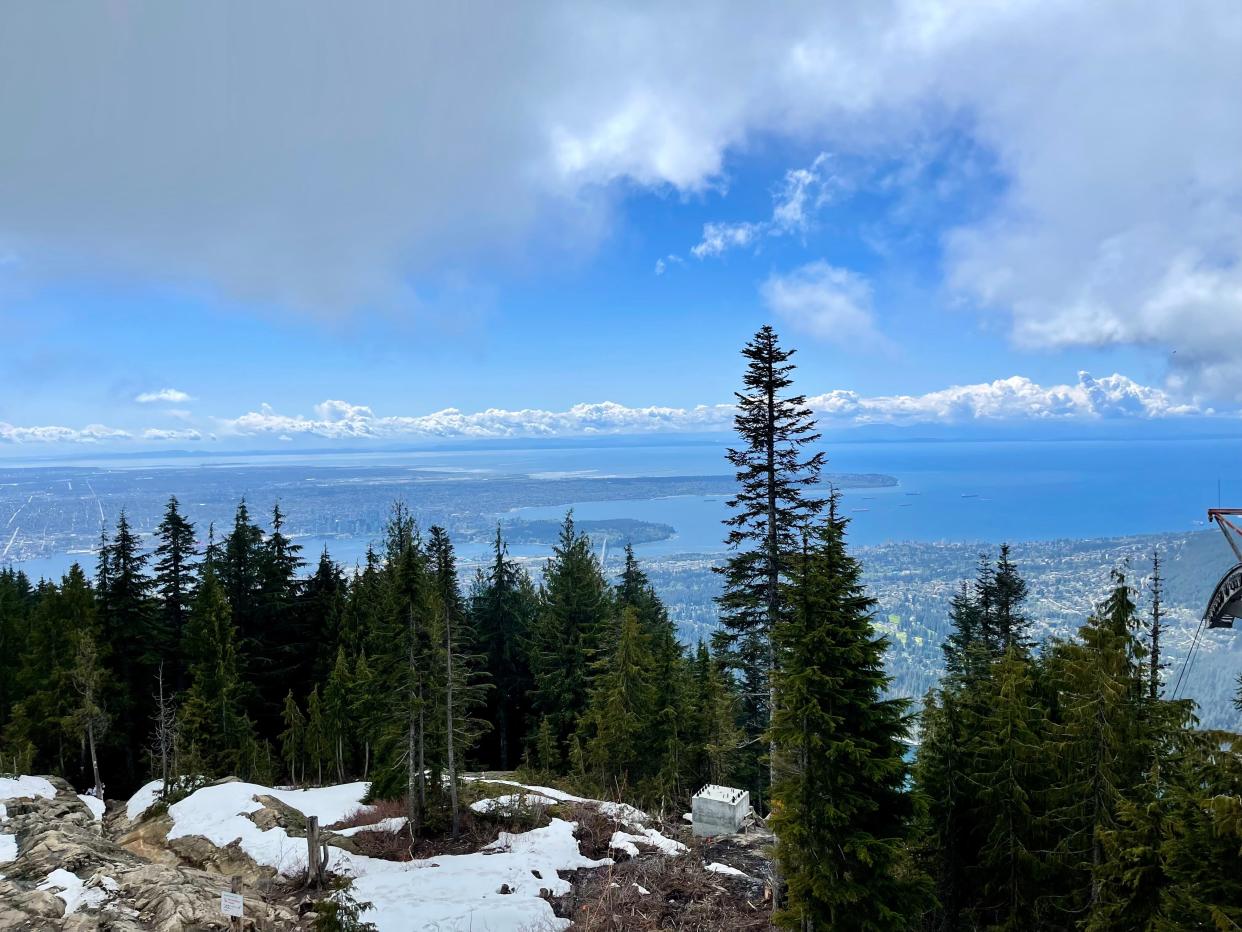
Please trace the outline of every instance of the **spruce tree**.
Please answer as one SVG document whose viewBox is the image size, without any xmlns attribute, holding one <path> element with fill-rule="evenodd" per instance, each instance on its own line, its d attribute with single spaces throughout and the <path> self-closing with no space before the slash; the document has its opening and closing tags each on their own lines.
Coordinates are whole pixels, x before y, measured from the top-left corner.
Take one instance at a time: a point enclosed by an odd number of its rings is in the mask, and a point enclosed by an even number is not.
<svg viewBox="0 0 1242 932">
<path fill-rule="evenodd" d="M 261 602 L 259 595 L 262 582 L 262 568 L 261 563 L 263 536 L 260 528 L 252 520 L 244 497 L 239 503 L 235 512 L 233 527 L 221 544 L 209 557 L 228 600 L 243 649 L 258 663 L 262 662 L 256 651 L 262 628 Z M 210 539 L 214 544 L 214 527 Z"/>
<path fill-rule="evenodd" d="M 254 727 L 245 710 L 247 686 L 243 678 L 238 654 L 237 633 L 232 621 L 232 613 L 224 590 L 211 564 L 206 564 L 187 624 L 186 640 L 189 686 L 181 707 L 179 724 L 188 744 L 196 748 L 201 761 L 216 776 L 233 774 L 245 778 L 254 776 L 256 738 Z"/>
<path fill-rule="evenodd" d="M 305 745 L 308 762 L 316 769 L 316 785 L 323 786 L 323 766 L 330 753 L 331 738 L 325 716 L 318 685 L 316 684 L 307 698 L 307 720 L 305 732 Z"/>
<path fill-rule="evenodd" d="M 872 617 L 874 603 L 862 586 L 860 565 L 846 552 L 843 521 L 832 507 L 825 523 L 809 532 L 785 593 L 789 610 L 773 630 L 781 662 L 774 675 L 776 704 L 770 733 L 779 764 L 773 786 L 773 812 L 769 821 L 777 838 L 776 855 L 789 898 L 774 918 L 783 927 L 803 929 L 895 929 L 909 925 L 919 903 L 919 887 L 903 874 L 902 861 L 914 806 L 905 786 L 907 775 L 903 741 L 909 729 L 906 700 L 884 698 L 889 679 L 883 668 L 887 640 L 875 632 Z"/>
<path fill-rule="evenodd" d="M 366 780 L 369 776 L 371 763 L 372 751 L 376 736 L 380 732 L 385 704 L 384 697 L 380 691 L 381 681 L 373 672 L 364 651 L 357 658 L 353 674 L 354 692 L 352 698 L 354 719 L 357 726 L 356 740 L 361 744 L 363 757 L 362 779 Z"/>
<path fill-rule="evenodd" d="M 354 686 L 352 673 L 343 647 L 339 647 L 333 669 L 327 679 L 323 696 L 323 705 L 325 736 L 339 782 L 344 782 L 351 735 L 355 732 L 354 726 L 352 694 Z"/>
<path fill-rule="evenodd" d="M 278 504 L 273 506 L 271 532 L 263 539 L 256 555 L 258 567 L 258 590 L 256 598 L 256 624 L 251 636 L 251 661 L 268 674 L 256 680 L 255 709 L 260 727 L 267 733 L 273 733 L 278 725 L 285 683 L 304 682 L 314 677 L 318 650 L 306 648 L 312 644 L 321 651 L 322 644 L 310 640 L 305 617 L 300 605 L 301 585 L 298 574 L 305 562 L 300 557 L 301 547 L 284 535 L 284 515 Z M 327 656 L 318 666 L 330 668 L 336 655 L 332 646 L 327 646 Z"/>
<path fill-rule="evenodd" d="M 532 631 L 531 644 L 531 666 L 534 677 L 533 704 L 541 728 L 546 724 L 552 731 L 559 759 L 587 704 L 593 673 L 593 665 L 611 609 L 609 591 L 587 537 L 576 532 L 571 513 L 566 518 L 552 557 L 545 566 L 540 609 Z"/>
<path fill-rule="evenodd" d="M 1102 898 L 1106 859 L 1105 836 L 1118 828 L 1118 814 L 1124 800 L 1137 794 L 1152 759 L 1154 736 L 1151 727 L 1145 648 L 1138 637 L 1139 621 L 1131 590 L 1120 572 L 1113 572 L 1113 590 L 1071 642 L 1056 646 L 1050 661 L 1059 697 L 1059 726 L 1053 759 L 1060 763 L 1061 777 L 1051 795 L 1050 813 L 1058 829 L 1056 851 L 1058 865 L 1066 874 L 1061 906 L 1068 915 L 1094 909 Z"/>
<path fill-rule="evenodd" d="M 654 666 L 646 636 L 640 628 L 636 609 L 628 607 L 623 610 L 614 648 L 599 659 L 595 666 L 596 675 L 584 724 L 591 736 L 586 749 L 586 757 L 602 786 L 628 786 L 632 778 L 640 776 L 651 759 L 646 753 L 646 737 L 655 726 L 655 689 L 651 679 Z"/>
<path fill-rule="evenodd" d="M 1048 711 L 1038 703 L 1034 665 L 1028 655 L 1013 644 L 989 671 L 989 698 L 987 704 L 963 710 L 968 737 L 969 777 L 975 788 L 969 817 L 981 835 L 981 846 L 968 868 L 973 888 L 969 922 L 977 926 L 1018 932 L 1030 928 L 1037 899 L 1047 891 L 1041 886 L 1042 856 L 1042 808 L 1037 794 L 1047 781 L 1048 749 L 1043 731 Z"/>
<path fill-rule="evenodd" d="M 156 530 L 158 544 L 155 549 L 154 588 L 159 600 L 162 623 L 161 637 L 166 643 L 162 646 L 161 655 L 171 676 L 171 684 L 175 690 L 184 689 L 186 680 L 184 667 L 181 661 L 181 647 L 194 590 L 195 546 L 193 525 L 181 514 L 178 499 L 173 495 L 167 503 L 163 518 Z"/>
<path fill-rule="evenodd" d="M 517 747 L 525 731 L 533 682 L 527 643 L 538 608 L 537 593 L 526 572 L 509 557 L 498 525 L 494 540 L 492 561 L 486 571 L 480 567 L 472 588 L 470 604 L 471 621 L 483 653 L 483 663 L 489 686 L 483 715 L 494 726 L 484 740 L 485 759 L 502 770 L 510 769 L 514 755 L 511 750 Z"/>
<path fill-rule="evenodd" d="M 97 740 L 101 737 L 109 722 L 109 717 L 102 705 L 105 671 L 95 639 L 91 632 L 83 631 L 77 636 L 75 662 L 71 672 L 71 679 L 78 697 L 70 718 L 70 728 L 82 737 L 88 750 L 91 769 L 93 795 L 101 801 L 104 797 L 104 785 L 100 775 Z"/>
<path fill-rule="evenodd" d="M 788 609 L 784 586 L 799 549 L 801 531 L 819 512 L 823 503 L 807 491 L 816 485 L 824 459 L 822 452 L 809 452 L 808 447 L 820 438 L 804 396 L 791 393 L 794 351 L 782 349 L 775 331 L 765 324 L 741 351 L 747 363 L 733 425 L 742 445 L 728 450 L 728 460 L 735 469 L 739 489 L 728 504 L 734 513 L 727 519 L 729 556 L 722 570 L 724 578 L 720 644 L 743 679 L 747 731 L 756 738 L 769 728 L 774 710 L 773 675 L 778 663 L 772 635 Z M 769 747 L 769 781 L 775 776 L 775 763 Z"/>
<path fill-rule="evenodd" d="M 305 755 L 306 719 L 298 705 L 291 688 L 285 699 L 282 714 L 282 720 L 285 727 L 279 737 L 282 758 L 286 766 L 291 783 L 298 785 L 305 780 Z"/>
<path fill-rule="evenodd" d="M 456 838 L 460 830 L 460 814 L 458 804 L 458 768 L 486 725 L 476 714 L 483 701 L 483 689 L 476 671 L 480 659 L 473 651 L 473 635 L 460 592 L 455 554 L 447 533 L 442 527 L 432 526 L 429 545 L 429 556 L 432 565 L 441 639 L 439 650 L 441 669 L 439 678 L 442 685 L 441 707 L 444 715 L 444 747 L 445 781 L 449 789 L 449 801 L 452 835 Z"/>
<path fill-rule="evenodd" d="M 156 631 L 156 606 L 151 597 L 151 581 L 146 572 L 147 555 L 142 552 L 140 541 L 123 510 L 119 516 L 115 533 L 101 560 L 101 578 L 107 586 L 99 592 L 103 636 L 100 650 L 109 657 L 113 669 L 110 709 L 113 719 L 112 737 L 120 753 L 119 782 L 122 788 L 136 787 L 141 781 L 138 749 L 142 746 L 144 725 L 153 712 L 150 685 L 160 658 L 160 646 Z"/>
</svg>

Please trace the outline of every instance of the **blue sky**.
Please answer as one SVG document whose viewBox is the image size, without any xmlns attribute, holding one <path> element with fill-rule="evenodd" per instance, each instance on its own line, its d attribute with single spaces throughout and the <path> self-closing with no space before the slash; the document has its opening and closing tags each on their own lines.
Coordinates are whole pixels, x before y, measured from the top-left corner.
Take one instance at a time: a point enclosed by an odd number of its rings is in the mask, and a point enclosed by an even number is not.
<svg viewBox="0 0 1242 932">
<path fill-rule="evenodd" d="M 63 31 L 41 11 L 10 8 L 0 15 L 0 54 L 17 80 L 0 84 L 0 116 L 21 141 L 0 154 L 0 442 L 10 455 L 50 445 L 224 444 L 707 429 L 725 425 L 742 342 L 765 321 L 799 349 L 800 387 L 837 423 L 1230 416 L 1242 400 L 1242 170 L 1225 155 L 1242 142 L 1242 117 L 1234 103 L 1242 44 L 1237 8 L 1208 2 L 1137 24 L 1122 4 L 997 6 L 916 3 L 779 7 L 765 17 L 694 4 L 675 14 L 633 7 L 538 5 L 509 24 L 487 9 L 325 15 L 304 23 L 291 6 L 152 13 L 138 5 L 74 6 Z M 395 37 L 437 34 L 423 57 L 406 55 Z M 284 38 L 271 55 L 262 36 Z"/>
</svg>

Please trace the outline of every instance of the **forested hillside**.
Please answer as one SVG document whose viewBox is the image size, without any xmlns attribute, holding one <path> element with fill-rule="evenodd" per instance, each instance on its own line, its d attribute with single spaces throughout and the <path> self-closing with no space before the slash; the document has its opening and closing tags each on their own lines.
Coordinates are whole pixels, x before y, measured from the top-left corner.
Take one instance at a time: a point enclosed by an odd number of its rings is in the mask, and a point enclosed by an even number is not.
<svg viewBox="0 0 1242 932">
<path fill-rule="evenodd" d="M 900 615 L 879 613 L 834 490 L 823 482 L 814 419 L 793 387 L 792 355 L 766 326 L 748 344 L 731 461 L 737 473 L 711 643 L 683 644 L 658 591 L 628 547 L 620 573 L 607 577 L 588 538 L 566 517 L 552 556 L 535 575 L 510 557 L 498 527 L 491 559 L 463 587 L 450 536 L 440 525 L 421 529 L 403 503 L 394 503 L 382 541 L 356 572 L 345 572 L 328 554 L 306 555 L 285 535 L 279 506 L 262 524 L 242 500 L 228 528 L 194 528 L 175 497 L 168 502 L 152 551 L 145 552 L 124 514 L 103 539 L 93 575 L 76 566 L 60 581 L 33 583 L 18 571 L 0 570 L 0 771 L 57 774 L 98 796 L 123 796 L 155 777 L 167 802 L 218 776 L 300 785 L 368 780 L 370 799 L 397 801 L 412 839 L 458 835 L 460 774 L 468 769 L 522 769 L 553 781 L 677 814 L 704 782 L 743 786 L 775 837 L 774 918 L 801 929 L 1119 929 L 1232 928 L 1242 921 L 1242 764 L 1232 734 L 1199 728 L 1195 706 L 1170 690 L 1171 597 L 1197 584 L 1177 561 L 1114 567 L 1101 597 L 1079 613 L 1064 604 L 1056 628 L 1033 624 L 1031 606 L 1047 596 L 1032 591 L 1010 547 L 978 557 L 971 578 L 943 595 L 948 624 L 919 637 L 919 657 L 938 650 L 944 673 L 917 706 L 894 691 L 891 656 L 915 647 Z M 926 668 L 899 685 L 931 682 Z"/>
</svg>

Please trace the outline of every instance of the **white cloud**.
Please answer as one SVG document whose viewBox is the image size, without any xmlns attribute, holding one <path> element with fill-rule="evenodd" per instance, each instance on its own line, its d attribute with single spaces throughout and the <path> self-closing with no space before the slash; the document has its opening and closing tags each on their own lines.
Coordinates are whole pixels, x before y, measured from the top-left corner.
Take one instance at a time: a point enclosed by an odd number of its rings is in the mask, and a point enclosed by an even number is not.
<svg viewBox="0 0 1242 932">
<path fill-rule="evenodd" d="M 755 246 L 765 238 L 805 232 L 811 227 L 816 213 L 839 191 L 846 187 L 846 183 L 831 171 L 831 156 L 822 152 L 809 167 L 787 170 L 779 189 L 773 194 L 773 208 L 771 218 L 763 221 L 709 222 L 704 225 L 701 241 L 689 250 L 697 258 L 702 259 L 721 255 L 731 249 Z"/>
<path fill-rule="evenodd" d="M 80 429 L 61 426 L 43 426 L 23 427 L 0 421 L 0 443 L 26 444 L 31 443 L 93 443 L 132 439 L 133 435 L 127 431 L 111 428 L 97 424 L 92 424 Z"/>
<path fill-rule="evenodd" d="M 730 429 L 734 410 L 730 403 L 686 408 L 656 406 L 633 408 L 610 402 L 576 405 L 564 411 L 490 409 L 470 414 L 451 408 L 423 416 L 378 416 L 368 407 L 331 400 L 317 406 L 315 417 L 280 415 L 268 407 L 220 423 L 223 433 L 250 436 L 314 436 L 332 439 L 381 438 L 494 438 L 718 431 Z M 1162 389 L 1145 386 L 1117 373 L 1097 380 L 1084 371 L 1076 384 L 1044 386 L 1019 376 L 987 383 L 957 386 L 922 395 L 864 396 L 842 389 L 808 398 L 809 404 L 826 423 L 841 424 L 962 422 L 996 420 L 1104 419 L 1117 417 L 1162 418 L 1212 414 L 1198 406 L 1176 402 Z"/>
<path fill-rule="evenodd" d="M 876 348 L 886 346 L 886 342 L 876 329 L 872 306 L 872 289 L 866 279 L 846 269 L 835 267 L 824 261 L 816 261 L 803 266 L 788 274 L 773 274 L 761 285 L 760 293 L 765 306 L 795 329 L 821 340 L 845 346 Z"/>
<path fill-rule="evenodd" d="M 163 388 L 158 390 L 140 393 L 134 398 L 135 402 L 143 404 L 157 403 L 180 404 L 194 400 L 188 393 L 174 388 Z"/>
<path fill-rule="evenodd" d="M 700 259 L 720 255 L 733 248 L 743 248 L 753 243 L 767 231 L 767 224 L 745 222 L 735 223 L 724 223 L 710 222 L 704 225 L 702 240 L 690 249 L 691 254 Z"/>
<path fill-rule="evenodd" d="M 1097 380 L 1085 372 L 1080 372 L 1077 384 L 1042 386 L 1021 375 L 991 382 L 951 387 L 925 394 L 864 397 L 852 392 L 839 390 L 808 398 L 809 405 L 827 422 L 848 424 L 961 422 L 1003 420 L 1046 420 L 1098 419 L 1122 417 L 1162 418 L 1213 414 L 1197 405 L 1176 402 L 1162 389 L 1145 386 L 1117 373 Z"/>
<path fill-rule="evenodd" d="M 22 145 L 0 147 L 0 254 L 21 256 L 12 274 L 50 277 L 117 272 L 211 288 L 230 299 L 258 300 L 318 311 L 416 304 L 412 282 L 447 269 L 536 247 L 588 248 L 607 232 L 611 184 L 697 193 L 721 185 L 727 158 L 769 138 L 835 151 L 894 155 L 914 139 L 966 134 L 991 156 L 1005 183 L 993 208 L 970 218 L 946 239 L 945 269 L 951 290 L 1006 317 L 1018 342 L 1036 347 L 1140 345 L 1169 351 L 1175 385 L 1242 400 L 1242 106 L 1242 7 L 1234 0 L 1144 5 L 1141 16 L 1125 0 L 977 3 L 882 0 L 874 3 L 702 4 L 469 4 L 354 6 L 296 3 L 147 5 L 120 3 L 5 4 L 0 11 L 0 61 L 23 80 L 0 81 L 0 122 Z M 768 223 L 803 224 L 814 200 L 795 178 Z M 756 239 L 733 224 L 719 230 L 719 246 Z"/>
<path fill-rule="evenodd" d="M 174 429 L 146 428 L 141 435 L 144 440 L 162 441 L 198 441 L 204 438 L 198 430 L 192 428 Z"/>
<path fill-rule="evenodd" d="M 612 402 L 578 404 L 561 411 L 493 408 L 468 414 L 452 408 L 425 415 L 377 415 L 371 407 L 328 399 L 314 407 L 312 416 L 279 414 L 268 404 L 238 417 L 217 419 L 219 431 L 204 434 L 193 428 L 171 429 L 147 428 L 136 433 L 95 424 L 79 429 L 60 426 L 19 427 L 0 421 L 0 444 L 198 441 L 243 437 L 269 437 L 285 442 L 308 437 L 342 441 L 384 439 L 587 437 L 591 436 L 729 431 L 735 410 L 733 404 L 631 407 Z M 1145 386 L 1117 373 L 1097 379 L 1082 371 L 1076 383 L 1044 386 L 1020 376 L 984 383 L 956 386 L 920 395 L 863 396 L 843 389 L 809 397 L 808 403 L 825 425 L 960 423 L 981 421 L 1147 419 L 1216 415 L 1214 410 L 1174 400 L 1164 389 Z"/>
</svg>

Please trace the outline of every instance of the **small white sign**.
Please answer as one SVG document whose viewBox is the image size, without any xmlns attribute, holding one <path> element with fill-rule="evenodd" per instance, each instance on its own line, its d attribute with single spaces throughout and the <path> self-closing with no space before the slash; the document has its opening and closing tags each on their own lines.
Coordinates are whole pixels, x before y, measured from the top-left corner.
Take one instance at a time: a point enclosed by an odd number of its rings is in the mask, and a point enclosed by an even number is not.
<svg viewBox="0 0 1242 932">
<path fill-rule="evenodd" d="M 229 892 L 221 892 L 220 907 L 222 914 L 232 917 L 240 917 L 244 916 L 243 899 L 242 894 Z"/>
</svg>

